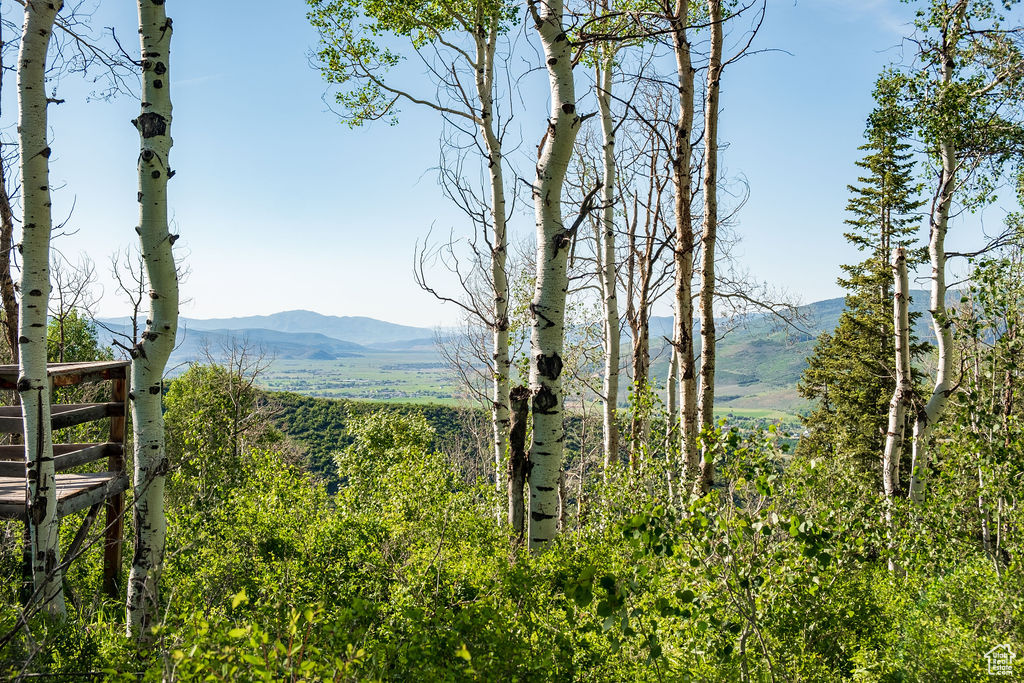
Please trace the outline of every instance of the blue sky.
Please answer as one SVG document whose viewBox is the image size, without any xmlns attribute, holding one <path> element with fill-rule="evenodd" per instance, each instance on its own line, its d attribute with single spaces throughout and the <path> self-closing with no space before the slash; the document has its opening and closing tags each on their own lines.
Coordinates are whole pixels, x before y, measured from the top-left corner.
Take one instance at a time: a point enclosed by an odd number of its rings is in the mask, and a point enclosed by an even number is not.
<svg viewBox="0 0 1024 683">
<path fill-rule="evenodd" d="M 337 315 L 365 315 L 415 325 L 451 324 L 458 311 L 438 304 L 416 288 L 410 276 L 414 244 L 433 225 L 438 232 L 466 230 L 461 218 L 442 198 L 432 168 L 437 162 L 439 121 L 429 113 L 405 107 L 399 125 L 377 124 L 354 130 L 340 124 L 321 99 L 326 88 L 307 58 L 316 41 L 299 0 L 239 3 L 168 1 L 175 28 L 171 67 L 174 108 L 171 195 L 172 215 L 191 274 L 183 287 L 183 315 L 195 317 L 246 315 L 301 308 Z M 723 80 L 721 138 L 728 146 L 721 163 L 726 174 L 745 177 L 752 192 L 736 227 L 743 240 L 737 254 L 754 276 L 791 291 L 807 302 L 837 295 L 838 264 L 857 258 L 842 238 L 843 211 L 877 72 L 896 57 L 908 10 L 894 0 L 851 2 L 844 0 L 771 0 L 758 47 L 785 50 L 752 56 L 731 67 Z M 84 251 L 97 263 L 105 293 L 98 309 L 105 316 L 125 312 L 106 273 L 109 255 L 135 238 L 137 134 L 130 123 L 139 104 L 128 96 L 109 102 L 87 101 L 90 85 L 68 77 L 58 91 L 67 102 L 51 109 L 55 213 L 61 217 L 75 204 L 69 227 L 79 231 L 57 243 L 70 258 Z M 523 150 L 536 146 L 532 131 L 542 125 L 547 105 L 543 98 L 544 75 L 538 72 L 524 88 Z M 103 3 L 93 23 L 114 27 L 125 46 L 137 51 L 133 3 Z M 7 81 L 1 123 L 14 136 L 13 77 Z M 534 229 L 526 206 L 513 224 L 520 235 Z M 975 243 L 976 225 L 959 229 L 967 243 Z"/>
</svg>

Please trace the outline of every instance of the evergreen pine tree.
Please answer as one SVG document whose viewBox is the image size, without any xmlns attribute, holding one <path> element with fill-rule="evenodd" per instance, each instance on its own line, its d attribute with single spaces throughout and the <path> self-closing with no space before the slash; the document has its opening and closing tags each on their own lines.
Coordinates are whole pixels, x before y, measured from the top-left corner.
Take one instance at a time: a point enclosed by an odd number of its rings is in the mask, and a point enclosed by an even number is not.
<svg viewBox="0 0 1024 683">
<path fill-rule="evenodd" d="M 865 171 L 856 186 L 850 185 L 846 239 L 868 256 L 858 264 L 841 266 L 845 274 L 837 282 L 848 291 L 845 309 L 834 332 L 821 335 L 798 386 L 801 396 L 817 403 L 812 413 L 803 420 L 807 433 L 801 449 L 845 458 L 864 471 L 880 476 L 880 461 L 884 446 L 889 402 L 895 387 L 895 359 L 893 309 L 893 275 L 888 262 L 892 251 L 897 246 L 907 247 L 909 268 L 924 260 L 924 249 L 910 249 L 919 219 L 918 211 L 924 202 L 919 198 L 921 187 L 913 181 L 913 163 L 908 145 L 902 141 L 907 130 L 906 116 L 894 102 L 884 78 L 880 80 L 875 93 L 878 106 L 868 119 L 865 144 L 859 148 L 867 153 L 856 165 Z M 928 347 L 912 337 L 911 355 L 920 354 Z M 920 313 L 911 313 L 911 329 Z"/>
</svg>

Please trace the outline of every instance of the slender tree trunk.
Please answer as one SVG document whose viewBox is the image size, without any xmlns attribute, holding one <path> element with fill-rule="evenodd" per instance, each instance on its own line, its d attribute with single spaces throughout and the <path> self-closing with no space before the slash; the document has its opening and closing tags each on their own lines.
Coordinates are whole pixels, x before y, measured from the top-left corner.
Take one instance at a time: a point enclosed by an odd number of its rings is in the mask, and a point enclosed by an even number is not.
<svg viewBox="0 0 1024 683">
<path fill-rule="evenodd" d="M 507 222 L 503 172 L 503 153 L 501 141 L 495 131 L 493 100 L 494 57 L 498 35 L 498 22 L 492 19 L 485 35 L 482 28 L 476 37 L 477 57 L 476 83 L 477 95 L 481 106 L 479 127 L 487 154 L 491 196 L 491 218 L 493 229 L 490 267 L 493 290 L 493 351 L 494 373 L 492 384 L 492 418 L 495 470 L 495 484 L 499 497 L 505 486 L 502 477 L 510 427 L 510 366 L 507 262 Z"/>
<path fill-rule="evenodd" d="M 33 583 L 37 599 L 48 613 L 63 615 L 66 611 L 59 567 L 59 523 L 51 428 L 51 388 L 47 374 L 47 314 L 50 289 L 49 272 L 49 252 L 52 224 L 48 160 L 51 153 L 47 140 L 47 95 L 45 90 L 46 56 L 57 12 L 62 8 L 62 1 L 28 2 L 25 6 L 24 25 L 18 63 L 19 125 L 23 218 L 21 297 L 19 316 L 19 372 L 18 389 L 23 409 L 27 478 L 27 509 Z"/>
<path fill-rule="evenodd" d="M 714 426 L 714 403 L 716 354 L 716 333 L 713 308 L 715 283 L 715 253 L 718 217 L 717 182 L 719 98 L 723 33 L 721 0 L 708 0 L 711 39 L 705 103 L 705 150 L 703 183 L 704 201 L 703 232 L 701 242 L 701 262 L 702 270 L 700 296 L 701 362 L 700 420 L 703 430 Z M 702 450 L 699 487 L 700 493 L 706 493 L 713 484 L 714 476 L 713 451 L 705 446 Z"/>
<path fill-rule="evenodd" d="M 577 115 L 571 49 L 565 33 L 562 0 L 528 0 L 528 7 L 543 46 L 544 57 L 549 76 L 551 112 L 546 133 L 539 150 L 536 178 L 532 190 L 535 207 L 537 233 L 536 286 L 531 308 L 532 319 L 530 377 L 533 423 L 532 465 L 528 477 L 530 489 L 529 543 L 530 549 L 539 549 L 555 537 L 557 525 L 558 503 L 558 482 L 562 465 L 564 435 L 562 382 L 565 305 L 567 286 L 567 258 L 573 234 L 562 225 L 561 194 L 581 118 Z"/>
<path fill-rule="evenodd" d="M 526 450 L 526 438 L 529 403 L 529 389 L 525 387 L 518 387 L 510 391 L 511 417 L 507 486 L 508 510 L 508 522 L 516 536 L 521 539 L 525 531 L 524 524 L 524 488 L 529 465 L 529 456 Z"/>
<path fill-rule="evenodd" d="M 678 366 L 679 396 L 680 451 L 683 461 L 685 479 L 690 480 L 697 478 L 698 468 L 697 437 L 699 433 L 697 406 L 697 390 L 693 332 L 693 264 L 695 247 L 692 220 L 692 142 L 694 110 L 694 72 L 691 59 L 691 46 L 687 37 L 688 11 L 689 3 L 684 0 L 677 0 L 674 14 L 670 22 L 677 73 L 678 105 L 678 117 L 675 129 L 672 165 L 674 190 L 674 214 L 676 225 L 674 260 L 675 272 L 674 288 L 675 300 L 673 343 Z"/>
<path fill-rule="evenodd" d="M 905 250 L 900 247 L 893 251 L 892 265 L 895 288 L 893 303 L 895 361 L 896 369 L 896 386 L 890 403 L 888 425 L 882 463 L 883 490 L 885 498 L 885 519 L 891 545 L 893 525 L 892 506 L 898 488 L 898 468 L 902 454 L 906 425 L 906 409 L 913 395 L 910 361 L 909 285 Z M 891 548 L 888 563 L 890 571 L 896 570 Z"/>
<path fill-rule="evenodd" d="M 14 218 L 6 181 L 6 175 L 2 160 L 0 160 L 0 299 L 2 303 L 4 318 L 4 329 L 11 356 L 11 362 L 16 365 L 19 361 L 18 336 L 18 304 L 13 276 L 11 269 L 12 264 L 11 253 L 13 245 Z M 4 66 L 0 54 L 0 93 L 2 93 L 2 85 Z M 2 38 L 2 26 L 0 26 L 0 52 L 4 44 Z M 17 436 L 12 434 L 12 439 Z"/>
<path fill-rule="evenodd" d="M 127 601 L 127 633 L 144 637 L 157 612 L 159 600 L 159 579 L 162 567 L 166 529 L 164 490 L 167 462 L 162 411 L 162 379 L 167 360 L 174 347 L 178 320 L 178 282 L 172 247 L 175 237 L 169 233 L 167 217 L 167 181 L 171 174 L 168 157 L 172 143 L 169 56 L 172 27 L 165 13 L 164 0 L 138 0 L 142 61 L 142 110 L 134 124 L 140 134 L 139 183 L 140 224 L 138 230 L 150 288 L 150 308 L 146 329 L 132 353 L 131 402 L 135 450 L 134 494 L 135 548 L 129 581 Z"/>
<path fill-rule="evenodd" d="M 678 407 L 678 357 L 673 347 L 670 351 L 670 357 L 666 382 L 666 436 L 667 441 L 666 448 L 674 447 L 679 422 L 677 413 Z"/>
<path fill-rule="evenodd" d="M 19 360 L 18 335 L 18 304 L 11 267 L 12 266 L 11 251 L 13 247 L 13 214 L 7 189 L 4 170 L 0 162 L 0 298 L 2 302 L 4 317 L 4 329 L 11 354 L 11 362 L 17 364 Z"/>
<path fill-rule="evenodd" d="M 678 461 L 676 449 L 679 422 L 677 413 L 678 393 L 678 364 L 677 355 L 673 347 L 670 354 L 669 367 L 666 382 L 666 428 L 664 449 L 668 463 L 667 474 L 669 494 L 669 500 L 675 500 L 678 484 Z"/>
<path fill-rule="evenodd" d="M 891 501 L 896 493 L 898 464 L 902 456 L 906 421 L 906 408 L 912 397 L 913 389 L 910 368 L 909 334 L 910 334 L 908 297 L 909 291 L 907 267 L 905 250 L 901 247 L 894 250 L 892 264 L 895 285 L 894 302 L 894 332 L 896 372 L 896 387 L 890 403 L 889 420 L 883 456 L 883 489 L 886 499 Z"/>
<path fill-rule="evenodd" d="M 632 347 L 632 366 L 634 394 L 634 408 L 631 421 L 630 436 L 630 470 L 635 473 L 639 471 L 641 464 L 641 451 L 648 442 L 649 432 L 649 402 L 650 368 L 648 304 L 646 298 L 646 290 L 641 286 L 641 298 L 636 311 L 637 318 Z M 649 263 L 644 266 L 650 268 Z"/>
<path fill-rule="evenodd" d="M 946 309 L 946 282 L 945 275 L 946 257 L 944 244 L 947 231 L 950 210 L 956 186 L 957 159 L 954 142 L 948 138 L 939 143 L 942 168 L 939 186 L 930 216 L 929 252 L 931 265 L 931 279 L 929 312 L 937 342 L 938 364 L 935 383 L 930 398 L 922 409 L 918 410 L 914 426 L 909 498 L 917 503 L 923 503 L 929 464 L 925 441 L 931 429 L 941 414 L 953 390 L 952 323 Z M 952 81 L 954 62 L 952 55 L 945 55 L 942 61 L 941 86 L 946 89 Z M 948 44 L 955 44 L 955 39 Z"/>
<path fill-rule="evenodd" d="M 617 286 L 615 268 L 614 195 L 616 179 L 614 125 L 611 110 L 612 74 L 615 52 L 613 48 L 609 47 L 597 66 L 598 89 L 597 98 L 602 127 L 603 175 L 601 237 L 599 248 L 599 272 L 603 302 L 605 359 L 603 385 L 603 439 L 604 465 L 607 470 L 618 463 L 619 451 L 619 434 L 617 420 L 617 405 L 619 385 L 620 342 L 621 334 L 617 298 Z"/>
</svg>

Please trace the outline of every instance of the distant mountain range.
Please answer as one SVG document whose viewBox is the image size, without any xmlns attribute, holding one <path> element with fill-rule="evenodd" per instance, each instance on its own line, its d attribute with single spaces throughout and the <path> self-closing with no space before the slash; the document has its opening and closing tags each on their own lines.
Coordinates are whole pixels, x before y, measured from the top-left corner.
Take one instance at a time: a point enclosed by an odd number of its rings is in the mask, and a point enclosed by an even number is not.
<svg viewBox="0 0 1024 683">
<path fill-rule="evenodd" d="M 302 309 L 260 316 L 212 319 L 180 318 L 178 343 L 170 363 L 175 364 L 206 358 L 207 352 L 215 358 L 222 358 L 230 344 L 243 341 L 277 359 L 333 360 L 356 357 L 370 353 L 429 347 L 434 344 L 434 333 L 431 329 L 401 325 L 365 317 L 329 316 Z M 109 318 L 97 321 L 108 339 L 130 337 L 131 323 L 130 318 Z"/>
<path fill-rule="evenodd" d="M 397 324 L 366 317 L 329 316 L 302 309 L 260 316 L 211 319 L 181 318 L 178 344 L 169 365 L 182 366 L 190 361 L 225 358 L 232 343 L 243 342 L 276 360 L 329 361 L 360 358 L 365 368 L 379 367 L 381 372 L 402 359 L 403 352 L 436 353 L 436 333 L 431 329 Z M 842 297 L 807 304 L 799 308 L 800 330 L 785 326 L 769 315 L 754 315 L 730 330 L 726 320 L 719 327 L 716 403 L 721 411 L 776 411 L 791 414 L 807 407 L 795 388 L 820 333 L 834 329 L 845 306 Z M 669 355 L 665 338 L 672 335 L 672 317 L 653 317 L 650 324 L 652 379 L 657 387 L 664 385 Z M 108 340 L 131 329 L 128 318 L 99 320 Z M 911 291 L 911 311 L 925 312 L 929 293 L 921 290 Z M 921 339 L 933 340 L 927 314 L 920 317 L 915 330 Z M 626 381 L 619 400 L 625 401 Z"/>
<path fill-rule="evenodd" d="M 259 329 L 287 333 L 312 333 L 362 345 L 370 345 L 395 342 L 404 342 L 433 337 L 433 329 L 414 327 L 391 323 L 367 317 L 331 316 L 305 310 L 294 310 L 267 315 L 214 319 L 181 319 L 185 329 L 203 331 Z"/>
<path fill-rule="evenodd" d="M 727 332 L 726 321 L 716 329 L 721 338 L 717 346 L 716 392 L 716 409 L 723 413 L 733 409 L 740 411 L 777 411 L 793 414 L 808 407 L 807 402 L 798 395 L 796 387 L 820 334 L 834 330 L 845 307 L 844 298 L 835 298 L 804 305 L 797 309 L 801 331 L 786 326 L 774 317 L 762 314 L 753 316 Z M 662 386 L 668 370 L 669 353 L 664 338 L 671 335 L 673 321 L 671 317 L 659 317 L 651 319 L 652 359 L 652 373 Z M 927 313 L 929 294 L 926 290 L 911 290 L 910 311 L 923 313 L 915 324 L 915 332 L 921 340 L 934 341 L 934 336 Z M 950 292 L 950 299 L 959 299 L 959 292 Z"/>
</svg>

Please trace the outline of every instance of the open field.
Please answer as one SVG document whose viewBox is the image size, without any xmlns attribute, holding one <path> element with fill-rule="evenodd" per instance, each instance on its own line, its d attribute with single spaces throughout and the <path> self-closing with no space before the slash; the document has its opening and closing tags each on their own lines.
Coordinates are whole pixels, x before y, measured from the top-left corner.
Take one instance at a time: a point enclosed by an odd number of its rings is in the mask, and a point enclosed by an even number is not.
<svg viewBox="0 0 1024 683">
<path fill-rule="evenodd" d="M 260 383 L 264 388 L 274 391 L 290 391 L 316 397 L 357 399 L 458 405 L 464 402 L 454 397 L 455 384 L 449 370 L 443 364 L 435 351 L 413 351 L 367 353 L 358 357 L 329 360 L 296 359 L 292 360 L 275 360 L 265 372 Z"/>
</svg>

